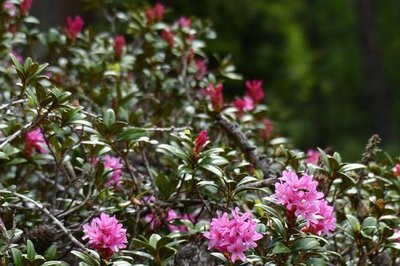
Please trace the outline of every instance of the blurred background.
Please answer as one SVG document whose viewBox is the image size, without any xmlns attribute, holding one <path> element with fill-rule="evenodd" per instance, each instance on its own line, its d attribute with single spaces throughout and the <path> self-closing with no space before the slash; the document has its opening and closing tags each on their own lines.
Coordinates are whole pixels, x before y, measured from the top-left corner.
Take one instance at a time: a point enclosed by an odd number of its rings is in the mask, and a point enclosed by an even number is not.
<svg viewBox="0 0 400 266">
<path fill-rule="evenodd" d="M 271 117 L 277 124 L 277 129 L 281 134 L 289 137 L 297 147 L 304 149 L 330 146 L 341 153 L 345 160 L 359 160 L 367 139 L 376 132 L 383 138 L 383 146 L 391 154 L 398 155 L 400 150 L 399 130 L 400 106 L 400 45 L 400 1 L 396 0 L 377 1 L 373 0 L 235 0 L 170 0 L 161 2 L 168 8 L 167 21 L 172 21 L 181 15 L 198 17 L 212 21 L 218 36 L 216 40 L 209 41 L 207 51 L 223 55 L 231 54 L 239 73 L 243 74 L 244 79 L 263 79 L 266 96 L 266 100 L 271 110 Z M 34 0 L 32 14 L 42 21 L 42 28 L 64 25 L 65 17 L 81 14 L 87 23 L 107 26 L 103 15 L 92 11 L 86 13 L 82 0 L 55 1 L 51 0 Z M 232 81 L 225 85 L 224 93 L 228 100 L 244 93 L 244 81 Z M 130 1 L 142 5 L 143 1 Z"/>
</svg>

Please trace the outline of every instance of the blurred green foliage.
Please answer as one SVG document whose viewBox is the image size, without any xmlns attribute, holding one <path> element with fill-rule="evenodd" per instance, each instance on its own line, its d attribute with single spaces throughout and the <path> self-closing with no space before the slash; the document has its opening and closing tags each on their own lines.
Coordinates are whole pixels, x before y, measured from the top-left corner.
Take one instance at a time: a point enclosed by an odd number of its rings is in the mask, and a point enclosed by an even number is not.
<svg viewBox="0 0 400 266">
<path fill-rule="evenodd" d="M 267 101 L 272 111 L 272 117 L 279 122 L 281 133 L 291 137 L 296 146 L 303 148 L 332 146 L 343 154 L 346 159 L 357 160 L 366 140 L 375 130 L 372 126 L 370 104 L 365 92 L 365 87 L 369 75 L 365 74 L 362 48 L 363 42 L 360 31 L 357 1 L 339 0 L 326 1 L 320 0 L 293 1 L 289 0 L 274 1 L 266 0 L 238 0 L 234 2 L 227 0 L 205 0 L 189 1 L 173 0 L 164 2 L 176 14 L 192 15 L 210 19 L 214 25 L 219 38 L 210 42 L 208 49 L 221 54 L 232 54 L 239 71 L 246 78 L 260 78 L 264 80 Z M 400 62 L 400 39 L 397 33 L 400 20 L 400 2 L 395 0 L 376 1 L 375 15 L 377 19 L 383 62 L 383 78 L 393 104 L 390 110 L 393 115 L 390 124 L 381 127 L 391 127 L 395 137 L 399 127 L 398 120 L 400 113 L 399 89 L 400 77 L 397 72 Z M 232 96 L 243 92 L 243 82 L 236 82 L 228 86 L 225 92 Z M 392 137 L 383 140 L 390 152 L 398 153 L 399 141 Z"/>
</svg>

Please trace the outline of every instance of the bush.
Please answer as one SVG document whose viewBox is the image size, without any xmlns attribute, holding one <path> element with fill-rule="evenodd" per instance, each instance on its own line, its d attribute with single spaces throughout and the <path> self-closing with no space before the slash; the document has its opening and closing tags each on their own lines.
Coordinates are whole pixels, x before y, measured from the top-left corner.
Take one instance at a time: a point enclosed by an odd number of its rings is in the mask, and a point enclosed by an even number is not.
<svg viewBox="0 0 400 266">
<path fill-rule="evenodd" d="M 68 18 L 64 27 L 42 32 L 37 31 L 38 20 L 28 15 L 31 1 L 9 1 L 2 2 L 1 53 L 4 59 L 1 70 L 0 111 L 0 200 L 1 204 L 0 233 L 1 265 L 216 265 L 222 263 L 226 265 L 364 265 L 371 264 L 394 265 L 399 262 L 397 251 L 400 247 L 397 234 L 399 224 L 400 164 L 379 149 L 380 138 L 375 135 L 369 140 L 365 152 L 358 163 L 343 163 L 339 153 L 321 149 L 304 152 L 297 150 L 275 128 L 276 124 L 269 120 L 261 80 L 244 81 L 245 93 L 230 103 L 223 101 L 223 82 L 228 79 L 240 79 L 229 57 L 208 57 L 204 50 L 206 40 L 215 36 L 209 25 L 197 19 L 182 17 L 171 23 L 164 22 L 164 6 L 101 6 L 114 14 L 107 16 L 113 32 L 96 32 L 95 24 L 89 29 L 80 16 Z M 33 55 L 40 52 L 46 58 L 37 59 Z"/>
</svg>

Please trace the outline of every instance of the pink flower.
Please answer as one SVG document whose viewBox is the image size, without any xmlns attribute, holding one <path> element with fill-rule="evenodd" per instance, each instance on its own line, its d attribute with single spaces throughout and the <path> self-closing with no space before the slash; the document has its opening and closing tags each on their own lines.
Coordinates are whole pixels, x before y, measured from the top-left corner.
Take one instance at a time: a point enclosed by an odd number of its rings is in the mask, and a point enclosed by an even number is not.
<svg viewBox="0 0 400 266">
<path fill-rule="evenodd" d="M 124 51 L 125 45 L 125 37 L 122 35 L 116 35 L 114 39 L 114 45 L 115 57 L 118 62 L 121 58 Z"/>
<path fill-rule="evenodd" d="M 195 63 L 197 68 L 197 72 L 195 76 L 197 80 L 202 80 L 205 76 L 206 75 L 208 70 L 207 69 L 207 65 L 206 61 L 202 59 L 197 59 Z"/>
<path fill-rule="evenodd" d="M 154 21 L 162 21 L 164 16 L 165 9 L 163 5 L 159 3 L 154 6 L 154 7 L 149 9 L 145 11 L 145 15 L 147 20 L 147 25 L 150 25 L 154 23 Z"/>
<path fill-rule="evenodd" d="M 400 243 L 400 228 L 395 228 L 394 230 L 394 234 L 393 235 L 396 239 L 396 241 Z"/>
<path fill-rule="evenodd" d="M 245 82 L 247 94 L 254 102 L 256 104 L 263 100 L 264 96 L 264 94 L 262 86 L 262 81 L 258 80 L 255 80 L 251 81 L 246 81 L 246 84 Z"/>
<path fill-rule="evenodd" d="M 18 61 L 19 62 L 22 64 L 24 63 L 24 60 L 21 54 L 14 50 L 12 50 L 11 53 Z"/>
<path fill-rule="evenodd" d="M 199 154 L 203 148 L 205 144 L 209 141 L 208 134 L 207 130 L 202 130 L 195 140 L 195 154 Z"/>
<path fill-rule="evenodd" d="M 234 107 L 237 109 L 240 114 L 244 112 L 242 111 L 250 111 L 254 109 L 254 105 L 253 101 L 250 97 L 246 96 L 243 98 L 236 98 L 233 103 Z"/>
<path fill-rule="evenodd" d="M 178 24 L 183 28 L 190 28 L 192 24 L 192 23 L 191 19 L 183 16 L 181 16 L 178 20 Z"/>
<path fill-rule="evenodd" d="M 120 185 L 121 181 L 122 171 L 123 166 L 119 158 L 107 155 L 103 158 L 104 163 L 104 167 L 108 170 L 110 170 L 112 171 L 112 175 L 110 179 L 107 181 L 105 185 L 108 186 L 116 186 Z"/>
<path fill-rule="evenodd" d="M 15 17 L 16 13 L 16 8 L 14 4 L 10 1 L 6 1 L 5 3 L 4 1 L 3 7 L 7 12 L 10 17 Z"/>
<path fill-rule="evenodd" d="M 313 180 L 313 177 L 307 174 L 304 174 L 299 178 L 295 172 L 284 170 L 281 177 L 278 179 L 281 181 L 275 184 L 275 192 L 272 196 L 279 203 L 286 207 L 288 219 L 292 223 L 296 221 L 296 216 L 300 216 L 306 220 L 306 228 L 303 230 L 319 235 L 323 233 L 327 234 L 335 229 L 336 220 L 333 215 L 333 207 L 329 206 L 323 198 L 323 193 L 317 191 L 318 182 Z"/>
<path fill-rule="evenodd" d="M 400 176 L 400 164 L 399 163 L 395 165 L 395 166 L 392 170 L 394 175 L 396 176 Z"/>
<path fill-rule="evenodd" d="M 313 164 L 313 165 L 317 164 L 317 163 L 319 159 L 319 155 L 320 155 L 318 150 L 313 149 L 309 149 L 308 151 L 307 149 L 307 157 L 305 161 L 306 163 Z"/>
<path fill-rule="evenodd" d="M 115 217 L 116 216 L 111 217 L 105 213 L 101 213 L 100 218 L 98 217 L 93 219 L 90 224 L 83 225 L 84 233 L 82 240 L 89 239 L 89 245 L 97 250 L 101 255 L 106 260 L 110 259 L 113 253 L 125 248 L 127 243 L 126 231 L 123 227 Z"/>
<path fill-rule="evenodd" d="M 183 216 L 179 214 L 179 213 L 172 209 L 169 209 L 167 213 L 167 218 L 166 216 L 165 221 L 167 225 L 167 229 L 171 232 L 188 232 L 188 228 L 184 225 L 175 225 L 172 223 L 176 220 L 188 220 L 192 222 L 193 224 L 195 221 L 195 216 L 191 214 L 184 214 Z M 148 224 L 151 231 L 153 231 L 161 227 L 162 223 L 162 221 L 152 213 L 148 213 L 144 218 L 144 219 Z"/>
<path fill-rule="evenodd" d="M 84 24 L 84 22 L 80 16 L 76 16 L 75 18 L 68 17 L 67 20 L 67 28 L 64 29 L 64 31 L 66 35 L 70 40 L 74 41 L 76 38 L 81 32 L 83 28 Z"/>
<path fill-rule="evenodd" d="M 221 84 L 217 84 L 219 85 L 214 86 L 214 84 L 209 84 L 207 88 L 204 89 L 205 92 L 209 97 L 211 101 L 211 103 L 215 112 L 219 112 L 222 110 L 223 106 L 223 93 L 222 95 L 223 85 Z"/>
<path fill-rule="evenodd" d="M 23 0 L 21 4 L 20 5 L 20 10 L 21 14 L 27 14 L 30 9 L 31 9 L 32 3 L 33 0 Z"/>
<path fill-rule="evenodd" d="M 318 219 L 314 222 L 309 224 L 304 231 L 319 235 L 325 234 L 329 234 L 330 231 L 334 231 L 336 227 L 336 219 L 333 214 L 333 207 L 328 205 L 327 201 L 324 199 L 320 199 L 322 200 L 317 201 L 317 205 L 318 211 L 316 214 Z"/>
<path fill-rule="evenodd" d="M 260 240 L 263 237 L 262 234 L 256 232 L 257 222 L 253 220 L 252 213 L 247 212 L 241 215 L 239 213 L 239 207 L 232 211 L 232 218 L 229 218 L 229 213 L 218 213 L 218 218 L 213 218 L 210 224 L 210 231 L 203 234 L 209 241 L 208 249 L 215 249 L 221 252 L 226 252 L 230 254 L 230 258 L 233 263 L 239 258 L 244 263 L 247 259 L 244 252 L 253 247 L 257 247 L 256 241 Z"/>
<path fill-rule="evenodd" d="M 162 34 L 162 37 L 167 44 L 172 48 L 174 45 L 174 35 L 171 30 L 172 29 L 167 28 L 163 30 L 161 34 Z"/>
<path fill-rule="evenodd" d="M 46 142 L 40 128 L 35 128 L 37 129 L 32 130 L 26 134 L 25 139 L 25 154 L 29 159 L 32 155 L 32 153 L 34 149 L 38 151 L 40 153 L 44 154 L 48 153 L 48 152 L 45 147 L 46 147 Z"/>
<path fill-rule="evenodd" d="M 270 119 L 264 119 L 263 118 L 262 123 L 264 126 L 263 130 L 262 128 L 261 136 L 264 141 L 268 141 L 270 138 L 272 134 L 274 127 Z"/>
</svg>

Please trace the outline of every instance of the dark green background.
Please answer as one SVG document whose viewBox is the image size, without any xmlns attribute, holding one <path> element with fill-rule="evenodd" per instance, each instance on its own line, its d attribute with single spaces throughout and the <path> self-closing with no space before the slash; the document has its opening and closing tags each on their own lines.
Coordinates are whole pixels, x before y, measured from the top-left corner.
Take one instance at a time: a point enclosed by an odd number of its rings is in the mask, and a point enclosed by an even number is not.
<svg viewBox="0 0 400 266">
<path fill-rule="evenodd" d="M 378 133 L 383 137 L 385 149 L 397 156 L 400 147 L 398 138 L 400 106 L 400 76 L 398 72 L 400 68 L 400 1 L 396 0 L 377 1 L 371 0 L 274 0 L 173 0 L 163 2 L 168 9 L 166 21 L 172 21 L 180 15 L 201 17 L 212 21 L 219 37 L 208 44 L 208 51 L 224 55 L 231 53 L 239 71 L 248 79 L 262 79 L 265 85 L 266 101 L 271 109 L 271 116 L 277 124 L 277 131 L 290 138 L 296 146 L 305 149 L 317 146 L 322 147 L 332 146 L 347 160 L 357 160 L 362 152 L 367 139 L 374 133 Z M 37 3 L 32 12 L 47 24 L 53 23 L 48 14 L 49 10 L 59 10 L 52 18 L 57 23 L 64 20 L 65 16 L 80 13 L 80 1 L 55 1 L 35 0 Z M 243 82 L 230 82 L 224 87 L 227 100 L 244 92 Z M 83 13 L 87 20 L 101 21 L 101 14 L 92 13 Z"/>
</svg>

